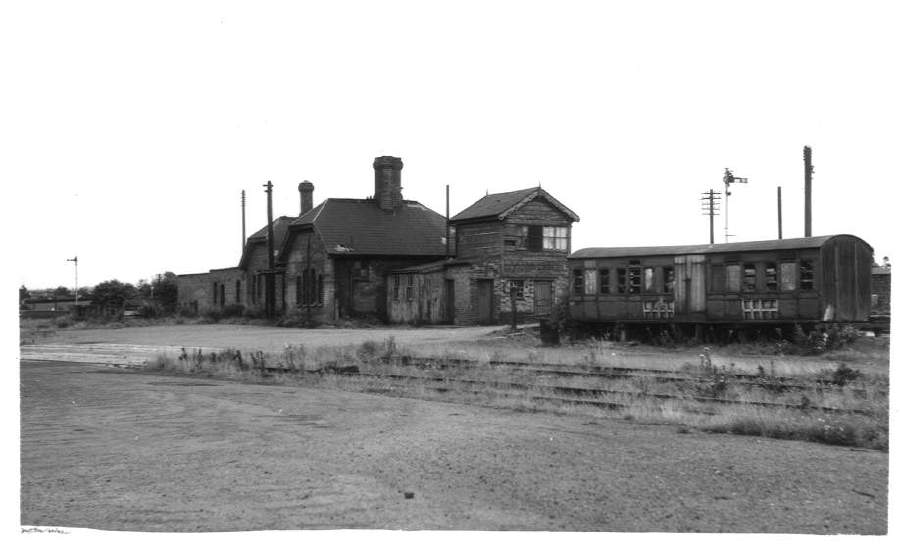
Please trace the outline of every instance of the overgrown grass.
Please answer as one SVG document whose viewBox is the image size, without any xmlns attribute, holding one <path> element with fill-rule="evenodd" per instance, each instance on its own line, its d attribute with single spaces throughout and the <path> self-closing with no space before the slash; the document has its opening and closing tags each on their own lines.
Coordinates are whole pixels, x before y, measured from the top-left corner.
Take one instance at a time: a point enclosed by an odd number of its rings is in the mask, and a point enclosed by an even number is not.
<svg viewBox="0 0 900 549">
<path fill-rule="evenodd" d="M 544 351 L 531 349 L 521 358 L 535 368 L 492 365 L 491 361 L 511 360 L 509 353 L 470 349 L 437 355 L 435 349 L 429 349 L 432 361 L 422 361 L 411 351 L 390 338 L 381 342 L 369 341 L 357 346 L 318 348 L 288 345 L 279 353 L 250 352 L 233 349 L 215 353 L 184 349 L 178 356 L 160 356 L 146 368 L 250 382 L 285 384 L 508 408 L 523 411 L 543 411 L 676 425 L 688 429 L 799 440 L 886 450 L 888 446 L 888 375 L 869 375 L 845 366 L 834 368 L 820 366 L 816 372 L 805 372 L 789 383 L 806 385 L 806 389 L 787 388 L 779 379 L 785 367 L 772 358 L 766 367 L 757 365 L 758 384 L 738 383 L 734 365 L 718 365 L 712 350 L 705 348 L 693 362 L 669 368 L 676 380 L 661 380 L 651 376 L 617 378 L 556 376 L 537 373 L 538 366 L 553 362 Z M 581 357 L 566 366 L 567 370 L 593 372 L 605 365 L 614 353 L 598 341 L 585 346 Z M 568 387 L 606 391 L 599 399 L 611 405 L 610 409 L 565 403 Z M 800 406 L 796 409 L 693 401 L 693 397 L 710 397 L 741 402 L 765 402 Z M 865 411 L 861 414 L 823 413 L 816 408 L 832 408 Z M 455 364 L 445 359 L 464 359 L 471 362 Z M 658 399 L 652 395 L 672 395 L 673 399 Z M 528 388 L 511 386 L 524 383 Z"/>
</svg>

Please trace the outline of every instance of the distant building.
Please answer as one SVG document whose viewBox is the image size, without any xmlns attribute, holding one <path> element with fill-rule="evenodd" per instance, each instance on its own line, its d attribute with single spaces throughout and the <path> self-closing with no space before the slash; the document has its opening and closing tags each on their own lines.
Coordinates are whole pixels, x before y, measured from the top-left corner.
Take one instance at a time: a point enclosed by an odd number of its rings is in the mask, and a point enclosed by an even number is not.
<svg viewBox="0 0 900 549">
<path fill-rule="evenodd" d="M 449 220 L 417 202 L 402 197 L 402 159 L 386 156 L 374 160 L 374 196 L 366 199 L 327 199 L 313 208 L 313 185 L 306 180 L 299 186 L 301 209 L 298 217 L 282 216 L 273 221 L 276 267 L 269 271 L 266 227 L 249 236 L 237 267 L 177 276 L 179 307 L 197 312 L 220 310 L 233 305 L 260 312 L 265 308 L 267 273 L 273 273 L 277 313 L 307 315 L 313 321 L 330 322 L 345 318 L 366 318 L 405 323 L 490 323 L 507 320 L 512 310 L 511 295 L 515 296 L 518 313 L 524 318 L 547 314 L 567 288 L 565 259 L 571 247 L 571 224 L 579 218 L 540 187 L 487 195 Z"/>
</svg>

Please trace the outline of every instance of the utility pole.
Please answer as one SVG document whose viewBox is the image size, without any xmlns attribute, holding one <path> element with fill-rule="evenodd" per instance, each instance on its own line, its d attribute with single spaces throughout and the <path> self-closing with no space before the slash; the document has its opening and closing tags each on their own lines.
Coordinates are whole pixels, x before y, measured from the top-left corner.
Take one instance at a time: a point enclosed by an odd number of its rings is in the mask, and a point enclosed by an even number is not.
<svg viewBox="0 0 900 549">
<path fill-rule="evenodd" d="M 777 210 L 778 232 L 778 240 L 782 239 L 782 199 L 781 186 L 777 186 Z"/>
<path fill-rule="evenodd" d="M 743 178 L 735 177 L 731 171 L 726 167 L 723 179 L 725 186 L 725 218 L 724 222 L 725 228 L 725 241 L 727 244 L 729 236 L 735 236 L 728 233 L 728 198 L 731 194 L 730 185 L 734 183 L 740 183 L 744 184 L 748 183 L 748 178 Z"/>
<path fill-rule="evenodd" d="M 450 194 L 449 184 L 446 185 L 446 198 L 445 203 L 446 207 L 445 224 L 445 254 L 447 259 L 451 258 L 450 257 L 450 216 L 449 218 L 450 209 L 449 202 Z"/>
<path fill-rule="evenodd" d="M 246 207 L 246 199 L 245 190 L 241 190 L 241 204 L 242 226 L 242 236 L 241 253 L 242 255 L 246 242 L 246 217 L 245 213 Z"/>
<path fill-rule="evenodd" d="M 804 146 L 803 152 L 804 164 L 805 188 L 805 214 L 804 237 L 812 237 L 812 223 L 811 219 L 812 201 L 811 195 L 812 191 L 812 175 L 814 171 L 814 167 L 812 164 L 812 154 L 810 146 Z"/>
<path fill-rule="evenodd" d="M 65 260 L 68 262 L 74 262 L 75 272 L 75 307 L 77 313 L 78 301 L 78 259 L 76 255 L 74 258 Z"/>
<path fill-rule="evenodd" d="M 273 318 L 275 306 L 274 269 L 274 234 L 273 221 L 272 198 L 272 183 L 269 181 L 263 186 L 267 195 L 267 239 L 268 261 L 268 269 L 266 273 L 266 292 L 265 296 L 266 300 L 266 314 L 268 318 Z"/>
<path fill-rule="evenodd" d="M 714 216 L 719 215 L 719 204 L 721 193 L 715 191 L 711 187 L 708 192 L 703 193 L 701 198 L 702 204 L 702 213 L 709 216 L 709 232 L 710 244 L 714 244 Z"/>
</svg>

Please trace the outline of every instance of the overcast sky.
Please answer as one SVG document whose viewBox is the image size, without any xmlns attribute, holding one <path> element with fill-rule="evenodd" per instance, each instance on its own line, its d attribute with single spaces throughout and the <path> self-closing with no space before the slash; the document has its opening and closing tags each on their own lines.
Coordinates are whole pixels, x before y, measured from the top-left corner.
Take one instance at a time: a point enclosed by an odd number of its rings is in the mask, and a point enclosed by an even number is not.
<svg viewBox="0 0 900 549">
<path fill-rule="evenodd" d="M 404 196 L 444 213 L 444 185 L 451 186 L 451 215 L 486 194 L 540 185 L 582 217 L 573 230 L 573 249 L 591 246 L 658 245 L 708 242 L 708 218 L 701 216 L 700 195 L 711 187 L 721 191 L 725 167 L 751 182 L 733 188 L 729 222 L 732 241 L 777 238 L 776 187 L 783 186 L 784 237 L 803 236 L 803 145 L 811 145 L 815 164 L 813 234 L 853 233 L 871 243 L 877 258 L 891 254 L 898 143 L 897 11 L 889 3 L 853 2 L 443 2 L 283 2 L 32 2 L 6 8 L 0 24 L 4 73 L 2 143 L 4 191 L 13 193 L 7 235 L 14 242 L 16 283 L 35 288 L 74 284 L 71 257 L 79 256 L 81 286 L 116 278 L 130 283 L 166 271 L 189 273 L 236 265 L 241 250 L 240 191 L 246 189 L 248 235 L 265 224 L 264 182 L 274 182 L 275 215 L 298 215 L 298 183 L 306 178 L 315 184 L 315 203 L 330 197 L 367 197 L 373 193 L 372 159 L 383 154 L 403 157 Z M 724 242 L 722 217 L 716 219 L 716 242 Z"/>
</svg>

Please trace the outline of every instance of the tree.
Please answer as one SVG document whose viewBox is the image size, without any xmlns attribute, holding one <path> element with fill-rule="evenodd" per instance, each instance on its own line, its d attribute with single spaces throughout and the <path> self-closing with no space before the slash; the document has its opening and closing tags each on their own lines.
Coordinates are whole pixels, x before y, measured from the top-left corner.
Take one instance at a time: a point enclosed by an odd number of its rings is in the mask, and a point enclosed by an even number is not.
<svg viewBox="0 0 900 549">
<path fill-rule="evenodd" d="M 105 310 L 112 309 L 122 309 L 127 301 L 137 296 L 137 290 L 131 283 L 123 283 L 115 279 L 107 281 L 101 282 L 94 287 L 91 295 L 92 303 Z"/>
<path fill-rule="evenodd" d="M 30 297 L 30 293 L 24 285 L 22 285 L 19 290 L 19 301 L 22 302 Z"/>
<path fill-rule="evenodd" d="M 56 298 L 62 298 L 64 299 L 72 297 L 75 294 L 66 287 L 64 286 L 60 286 L 53 290 L 53 296 Z"/>
<path fill-rule="evenodd" d="M 163 274 L 157 274 L 154 278 L 151 286 L 153 297 L 165 312 L 171 313 L 175 311 L 177 306 L 177 276 L 171 272 L 166 272 Z"/>
</svg>

